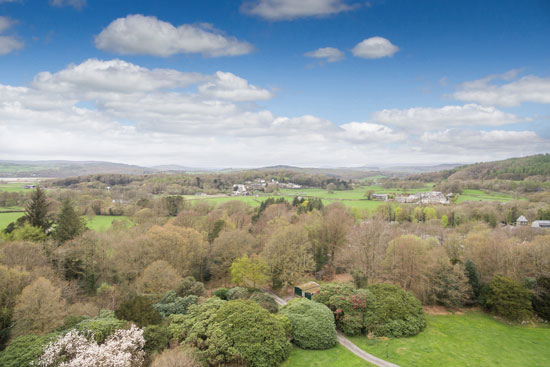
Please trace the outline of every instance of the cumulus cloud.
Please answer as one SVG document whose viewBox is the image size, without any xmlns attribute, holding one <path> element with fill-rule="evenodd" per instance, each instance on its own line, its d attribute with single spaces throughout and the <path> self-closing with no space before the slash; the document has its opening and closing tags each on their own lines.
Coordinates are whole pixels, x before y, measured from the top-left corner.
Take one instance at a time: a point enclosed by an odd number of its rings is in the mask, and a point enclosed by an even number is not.
<svg viewBox="0 0 550 367">
<path fill-rule="evenodd" d="M 87 1 L 88 0 L 50 0 L 50 4 L 53 6 L 59 7 L 68 6 L 75 8 L 75 9 L 80 10 L 86 5 Z"/>
<path fill-rule="evenodd" d="M 517 106 L 525 102 L 541 103 L 546 104 L 550 104 L 550 78 L 543 78 L 533 75 L 528 75 L 517 79 L 518 70 L 513 70 L 504 74 L 498 75 L 493 75 L 477 80 L 466 82 L 459 86 L 453 96 L 455 98 L 459 100 L 476 102 L 485 105 L 492 105 L 510 107 Z M 495 83 L 499 81 L 509 81 L 509 83 Z"/>
<path fill-rule="evenodd" d="M 418 129 L 422 130 L 445 127 L 470 126 L 497 126 L 522 122 L 529 121 L 529 119 L 519 117 L 514 114 L 501 111 L 493 107 L 487 107 L 475 104 L 468 104 L 461 106 L 446 106 L 439 108 L 429 108 L 419 107 L 407 109 L 386 109 L 375 112 L 370 119 L 379 123 L 411 129 Z"/>
<path fill-rule="evenodd" d="M 189 24 L 184 24 L 177 27 L 167 22 L 160 20 L 153 16 L 146 16 L 137 14 L 117 19 L 112 22 L 95 37 L 95 44 L 97 48 L 108 51 L 121 54 L 140 54 L 167 57 L 172 55 L 184 53 L 197 53 L 207 57 L 234 56 L 246 54 L 253 52 L 253 47 L 250 43 L 238 40 L 234 37 L 225 36 L 208 24 L 193 25 Z"/>
<path fill-rule="evenodd" d="M 450 129 L 433 132 L 426 132 L 420 137 L 421 142 L 425 144 L 426 150 L 435 151 L 445 151 L 454 150 L 462 154 L 475 154 L 479 152 L 485 154 L 495 152 L 495 153 L 510 152 L 510 147 L 514 147 L 513 154 L 517 156 L 532 154 L 545 151 L 548 145 L 549 141 L 540 137 L 534 131 L 515 131 L 497 130 L 485 131 Z"/>
<path fill-rule="evenodd" d="M 369 59 L 374 59 L 393 56 L 400 48 L 392 44 L 388 39 L 381 37 L 372 37 L 362 41 L 355 46 L 352 50 L 353 55 L 357 57 Z"/>
<path fill-rule="evenodd" d="M 185 87 L 208 79 L 199 73 L 186 73 L 171 69 L 149 69 L 117 59 L 106 61 L 95 59 L 89 59 L 79 65 L 70 65 L 66 68 L 56 73 L 42 72 L 36 75 L 31 84 L 37 89 L 63 93 L 71 92 L 76 93 L 90 93 L 107 92 L 130 93 L 152 91 L 165 88 L 169 89 Z"/>
<path fill-rule="evenodd" d="M 364 143 L 367 142 L 373 143 L 382 141 L 386 143 L 392 143 L 406 139 L 406 135 L 402 133 L 397 133 L 387 126 L 372 123 L 362 122 L 352 122 L 338 126 L 344 131 L 343 136 L 347 140 Z"/>
<path fill-rule="evenodd" d="M 211 97 L 234 101 L 243 101 L 266 100 L 271 98 L 272 94 L 267 90 L 249 84 L 248 81 L 231 73 L 227 72 L 218 71 L 210 81 L 203 84 L 198 87 L 199 90 L 203 95 Z"/>
<path fill-rule="evenodd" d="M 345 58 L 345 54 L 337 48 L 329 47 L 323 47 L 325 48 L 320 48 L 316 50 L 308 52 L 304 54 L 305 56 L 320 59 L 324 59 L 328 62 L 336 62 L 341 60 Z"/>
<path fill-rule="evenodd" d="M 510 155 L 510 146 L 514 146 L 514 155 L 546 151 L 550 142 L 531 131 L 482 131 L 439 128 L 412 134 L 398 125 L 371 120 L 338 125 L 332 121 L 308 114 L 300 116 L 282 116 L 251 103 L 239 102 L 269 98 L 270 92 L 255 86 L 239 76 L 225 72 L 206 75 L 169 69 L 149 69 L 117 59 L 105 61 L 91 59 L 58 71 L 39 73 L 28 86 L 0 85 L 0 156 L 21 159 L 112 160 L 146 165 L 151 164 L 173 163 L 207 167 L 239 167 L 284 164 L 311 166 L 329 165 L 346 166 L 386 163 L 462 161 Z"/>
<path fill-rule="evenodd" d="M 4 55 L 23 48 L 24 47 L 24 43 L 18 40 L 17 36 L 9 35 L 3 35 L 1 34 L 10 29 L 16 22 L 16 21 L 8 17 L 0 16 L 0 51 L 0 55 Z"/>
<path fill-rule="evenodd" d="M 287 20 L 291 20 L 296 18 L 316 16 L 325 16 L 355 9 L 358 5 L 350 5 L 341 0 L 302 0 L 298 1 L 292 0 L 258 0 L 243 3 L 241 10 L 247 14 L 256 15 L 272 21 Z"/>
</svg>

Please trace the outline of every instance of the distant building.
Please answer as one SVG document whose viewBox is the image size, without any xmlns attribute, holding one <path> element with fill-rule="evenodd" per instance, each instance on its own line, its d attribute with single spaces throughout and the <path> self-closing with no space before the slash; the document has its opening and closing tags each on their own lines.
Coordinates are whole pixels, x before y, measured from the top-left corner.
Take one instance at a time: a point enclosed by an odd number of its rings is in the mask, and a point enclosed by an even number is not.
<svg viewBox="0 0 550 367">
<path fill-rule="evenodd" d="M 373 200 L 384 201 L 388 201 L 388 194 L 372 194 L 372 198 Z"/>
<path fill-rule="evenodd" d="M 407 196 L 400 196 L 395 198 L 396 201 L 404 203 L 427 204 L 449 204 L 448 198 L 440 192 L 433 191 L 431 192 L 421 192 Z"/>
<path fill-rule="evenodd" d="M 320 292 L 320 286 L 318 283 L 314 282 L 310 282 L 297 286 L 294 287 L 294 294 L 300 297 L 304 297 L 311 300 L 314 294 L 316 294 Z"/>
<path fill-rule="evenodd" d="M 36 187 L 36 185 L 35 185 L 29 184 L 31 185 L 23 185 L 22 188 L 25 189 L 35 189 Z"/>
<path fill-rule="evenodd" d="M 550 228 L 550 220 L 535 220 L 537 221 L 533 221 L 531 226 L 534 228 Z"/>
<path fill-rule="evenodd" d="M 528 221 L 525 216 L 521 215 L 518 219 L 517 217 L 516 224 L 518 226 L 524 226 L 528 225 Z"/>
</svg>

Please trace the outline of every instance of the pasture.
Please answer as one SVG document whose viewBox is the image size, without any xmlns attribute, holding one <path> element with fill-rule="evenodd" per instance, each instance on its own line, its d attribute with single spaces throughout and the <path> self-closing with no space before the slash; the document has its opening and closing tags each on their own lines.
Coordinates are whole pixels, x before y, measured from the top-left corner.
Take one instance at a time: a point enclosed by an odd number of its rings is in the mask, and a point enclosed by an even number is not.
<svg viewBox="0 0 550 367">
<path fill-rule="evenodd" d="M 546 326 L 537 327 L 512 325 L 506 324 L 480 312 L 468 312 L 462 315 L 427 316 L 428 325 L 426 329 L 418 335 L 409 338 L 391 339 L 388 343 L 388 358 L 386 358 L 386 341 L 370 340 L 364 336 L 350 338 L 356 345 L 369 353 L 404 367 L 437 367 L 442 366 L 465 367 L 475 366 L 494 367 L 545 367 L 550 365 L 550 327 Z"/>
<path fill-rule="evenodd" d="M 506 202 L 514 200 L 513 196 L 501 193 L 482 191 L 484 190 L 465 189 L 462 194 L 460 194 L 456 202 L 459 203 L 470 201 L 491 201 Z"/>
<path fill-rule="evenodd" d="M 126 216 L 110 216 L 101 215 L 97 216 L 90 217 L 84 216 L 88 228 L 99 232 L 104 231 L 108 229 L 112 226 L 114 221 L 120 221 L 124 223 L 129 226 L 132 224 L 130 218 Z"/>
<path fill-rule="evenodd" d="M 368 367 L 375 366 L 356 356 L 339 344 L 337 346 L 327 350 L 306 350 L 293 346 L 288 359 L 280 367 Z"/>
<path fill-rule="evenodd" d="M 10 223 L 15 221 L 20 217 L 24 215 L 24 212 L 12 212 L 10 213 L 0 213 L 0 231 L 4 230 Z"/>
</svg>

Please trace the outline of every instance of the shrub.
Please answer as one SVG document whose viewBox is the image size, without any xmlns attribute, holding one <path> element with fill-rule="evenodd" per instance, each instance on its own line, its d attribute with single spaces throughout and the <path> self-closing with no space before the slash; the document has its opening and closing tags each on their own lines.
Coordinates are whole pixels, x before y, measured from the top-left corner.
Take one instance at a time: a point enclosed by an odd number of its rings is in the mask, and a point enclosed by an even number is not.
<svg viewBox="0 0 550 367">
<path fill-rule="evenodd" d="M 314 296 L 314 300 L 327 306 L 334 314 L 336 324 L 337 328 L 347 335 L 351 336 L 360 334 L 365 331 L 364 314 L 367 306 L 371 301 L 372 296 L 369 291 L 362 289 L 355 289 L 353 286 L 345 284 L 326 284 L 321 287 L 321 292 Z"/>
<path fill-rule="evenodd" d="M 167 317 L 173 314 L 186 314 L 187 310 L 190 305 L 198 303 L 198 297 L 195 295 L 191 295 L 183 297 L 178 297 L 174 291 L 171 291 L 166 293 L 164 297 L 157 303 L 152 306 L 159 312 L 162 317 Z"/>
<path fill-rule="evenodd" d="M 254 292 L 250 297 L 249 299 L 257 303 L 262 307 L 267 310 L 271 313 L 277 313 L 279 310 L 278 304 L 276 303 L 274 299 L 267 294 L 262 292 Z"/>
<path fill-rule="evenodd" d="M 223 300 L 227 300 L 228 293 L 229 289 L 227 288 L 220 288 L 213 292 L 213 295 Z"/>
<path fill-rule="evenodd" d="M 250 295 L 249 291 L 246 288 L 242 287 L 234 287 L 230 289 L 229 289 L 227 293 L 227 299 L 230 300 L 244 299 L 248 299 Z"/>
<path fill-rule="evenodd" d="M 224 301 L 217 298 L 211 298 L 201 304 L 189 306 L 188 315 L 173 315 L 168 318 L 170 324 L 168 328 L 174 340 L 184 342 L 190 346 L 196 348 L 199 356 L 211 365 L 223 365 L 242 364 L 253 367 L 267 367 L 276 366 L 286 359 L 290 348 L 289 338 L 290 334 L 290 323 L 287 317 L 283 315 L 273 315 L 254 302 L 247 300 Z"/>
<path fill-rule="evenodd" d="M 13 340 L 3 352 L 0 352 L 0 366 L 5 367 L 16 367 L 29 366 L 31 362 L 37 359 L 41 355 L 48 344 L 59 336 L 59 333 L 52 333 L 45 335 L 36 335 L 32 334 L 21 336 Z"/>
<path fill-rule="evenodd" d="M 534 293 L 532 301 L 534 311 L 536 312 L 539 317 L 545 320 L 550 321 L 550 277 L 538 277 L 536 283 L 536 285 L 534 289 Z"/>
<path fill-rule="evenodd" d="M 183 279 L 177 289 L 176 292 L 179 297 L 184 297 L 192 295 L 199 297 L 203 295 L 205 290 L 203 283 L 196 281 L 194 277 L 190 276 Z"/>
<path fill-rule="evenodd" d="M 161 316 L 154 308 L 148 298 L 141 296 L 135 296 L 122 304 L 115 312 L 117 318 L 134 322 L 141 327 L 153 324 L 157 324 L 161 322 Z"/>
<path fill-rule="evenodd" d="M 112 335 L 117 330 L 123 328 L 128 322 L 117 319 L 114 312 L 109 310 L 102 310 L 99 315 L 93 318 L 89 318 L 85 319 L 76 325 L 75 329 L 84 335 L 92 334 L 96 342 L 103 343 L 108 336 Z"/>
<path fill-rule="evenodd" d="M 488 286 L 485 304 L 486 308 L 497 315 L 513 321 L 520 321 L 532 318 L 532 309 L 530 297 L 530 292 L 520 283 L 510 279 L 500 276 L 495 276 L 491 281 Z"/>
<path fill-rule="evenodd" d="M 145 349 L 149 354 L 153 352 L 160 352 L 169 347 L 171 335 L 168 329 L 165 325 L 151 325 L 144 328 L 143 336 L 145 340 Z"/>
<path fill-rule="evenodd" d="M 221 347 L 226 343 L 231 347 L 226 350 L 234 361 L 243 360 L 250 367 L 266 367 L 277 366 L 287 358 L 290 351 L 290 344 L 289 340 L 290 324 L 288 318 L 283 315 L 273 315 L 252 301 L 246 300 L 238 300 L 225 303 L 217 312 L 215 320 L 219 325 L 219 329 L 225 340 Z"/>
<path fill-rule="evenodd" d="M 199 367 L 201 366 L 197 359 L 191 352 L 180 347 L 172 349 L 168 349 L 164 351 L 159 355 L 155 357 L 152 363 L 151 367 Z"/>
<path fill-rule="evenodd" d="M 301 348 L 306 349 L 326 349 L 331 348 L 336 344 L 337 338 L 333 313 L 325 305 L 303 298 L 299 298 L 291 301 L 281 309 L 280 313 L 289 317 L 292 328 L 292 335 L 294 343 Z"/>
<path fill-rule="evenodd" d="M 396 285 L 382 284 L 371 285 L 367 288 L 373 296 L 372 301 L 367 307 L 365 314 L 365 319 L 366 331 L 374 333 L 376 336 L 395 337 L 402 337 L 416 335 L 426 327 L 426 321 L 422 306 L 419 300 L 410 293 Z"/>
</svg>

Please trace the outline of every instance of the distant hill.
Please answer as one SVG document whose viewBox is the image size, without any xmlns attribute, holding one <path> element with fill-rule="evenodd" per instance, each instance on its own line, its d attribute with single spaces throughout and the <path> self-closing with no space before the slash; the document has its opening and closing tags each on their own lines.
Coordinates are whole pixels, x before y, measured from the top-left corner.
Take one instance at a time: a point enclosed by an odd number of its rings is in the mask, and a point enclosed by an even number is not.
<svg viewBox="0 0 550 367">
<path fill-rule="evenodd" d="M 540 154 L 518 158 L 514 158 L 498 161 L 479 163 L 460 166 L 455 168 L 434 173 L 429 173 L 411 176 L 410 179 L 418 179 L 430 181 L 436 181 L 444 179 L 453 180 L 488 180 L 492 179 L 511 180 L 523 180 L 529 177 L 540 176 L 550 178 L 550 154 Z"/>
<path fill-rule="evenodd" d="M 154 169 L 118 163 L 94 161 L 12 161 L 2 160 L 0 163 L 0 178 L 17 177 L 32 177 L 57 178 L 95 174 L 132 174 L 137 175 L 155 173 Z"/>
</svg>

